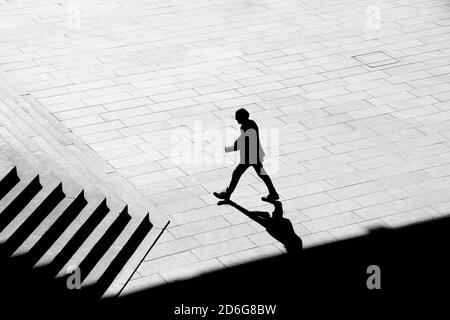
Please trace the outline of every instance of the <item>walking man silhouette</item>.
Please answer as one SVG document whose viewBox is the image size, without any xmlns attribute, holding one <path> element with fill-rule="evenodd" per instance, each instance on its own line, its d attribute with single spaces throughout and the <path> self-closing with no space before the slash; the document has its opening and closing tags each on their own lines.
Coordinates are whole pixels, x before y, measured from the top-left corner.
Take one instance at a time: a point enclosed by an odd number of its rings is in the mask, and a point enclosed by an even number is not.
<svg viewBox="0 0 450 320">
<path fill-rule="evenodd" d="M 241 134 L 235 142 L 233 146 L 226 147 L 224 152 L 233 152 L 239 150 L 240 154 L 240 162 L 233 172 L 231 182 L 225 191 L 212 193 L 218 198 L 228 200 L 235 189 L 241 177 L 250 166 L 253 167 L 256 172 L 265 184 L 269 192 L 269 195 L 262 198 L 264 200 L 274 201 L 279 199 L 279 196 L 269 176 L 263 166 L 263 162 L 265 154 L 262 148 L 259 137 L 259 130 L 257 125 L 254 120 L 249 119 L 249 112 L 243 108 L 236 111 L 235 116 L 236 121 L 241 125 Z"/>
</svg>

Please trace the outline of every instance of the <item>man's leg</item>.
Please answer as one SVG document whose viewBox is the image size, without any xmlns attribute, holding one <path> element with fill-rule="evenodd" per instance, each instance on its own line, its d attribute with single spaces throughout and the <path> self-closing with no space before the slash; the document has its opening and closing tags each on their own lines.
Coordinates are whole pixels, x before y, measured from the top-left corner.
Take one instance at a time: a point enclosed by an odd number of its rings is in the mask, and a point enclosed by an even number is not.
<svg viewBox="0 0 450 320">
<path fill-rule="evenodd" d="M 228 187 L 226 190 L 229 196 L 230 195 L 233 193 L 241 177 L 245 172 L 249 166 L 241 163 L 237 165 L 232 174 L 232 178 Z"/>
<path fill-rule="evenodd" d="M 253 165 L 254 168 L 259 177 L 262 179 L 266 186 L 269 192 L 269 199 L 277 200 L 279 197 L 270 177 L 265 170 L 262 164 L 261 163 L 259 164 Z"/>
<path fill-rule="evenodd" d="M 226 191 L 220 192 L 215 192 L 213 193 L 217 198 L 222 199 L 229 199 L 231 195 L 235 189 L 242 175 L 247 169 L 249 166 L 245 164 L 239 164 L 234 170 L 232 176 L 232 178 L 228 187 L 227 187 Z"/>
</svg>

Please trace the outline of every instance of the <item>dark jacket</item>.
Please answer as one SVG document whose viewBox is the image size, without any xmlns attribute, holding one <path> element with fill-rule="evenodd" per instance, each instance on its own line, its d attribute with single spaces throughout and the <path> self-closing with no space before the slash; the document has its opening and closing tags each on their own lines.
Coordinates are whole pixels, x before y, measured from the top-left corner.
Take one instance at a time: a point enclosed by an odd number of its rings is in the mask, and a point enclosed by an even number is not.
<svg viewBox="0 0 450 320">
<path fill-rule="evenodd" d="M 257 124 L 252 120 L 248 120 L 247 122 L 241 125 L 241 134 L 235 142 L 234 145 L 234 151 L 240 150 L 240 164 L 255 164 L 262 163 L 264 159 L 265 154 L 260 142 L 259 134 L 259 130 Z"/>
</svg>

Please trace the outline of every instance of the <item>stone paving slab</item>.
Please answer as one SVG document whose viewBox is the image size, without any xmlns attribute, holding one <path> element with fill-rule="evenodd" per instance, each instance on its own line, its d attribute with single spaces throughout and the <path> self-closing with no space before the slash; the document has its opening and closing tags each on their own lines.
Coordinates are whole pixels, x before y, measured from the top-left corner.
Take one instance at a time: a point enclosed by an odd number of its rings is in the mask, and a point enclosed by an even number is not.
<svg viewBox="0 0 450 320">
<path fill-rule="evenodd" d="M 214 137 L 197 135 L 218 128 L 223 145 L 236 137 L 238 128 L 232 117 L 236 108 L 246 107 L 267 135 L 262 140 L 279 165 L 271 175 L 282 197 L 286 217 L 292 222 L 305 247 L 364 234 L 368 228 L 382 225 L 393 227 L 448 214 L 450 209 L 450 6 L 446 0 L 323 0 L 319 1 L 264 0 L 260 1 L 220 0 L 209 1 L 179 0 L 158 1 L 130 0 L 63 1 L 42 0 L 0 1 L 0 68 L 19 91 L 32 97 L 101 156 L 120 174 L 129 179 L 144 196 L 173 222 L 135 275 L 127 290 L 131 291 L 282 252 L 284 248 L 258 224 L 231 207 L 217 207 L 211 192 L 226 186 L 237 158 L 215 153 Z M 250 169 L 242 179 L 234 197 L 235 201 L 250 210 L 273 210 L 258 199 L 267 190 Z M 200 163 L 193 158 L 180 164 L 173 153 L 176 146 L 213 163 Z M 174 143 L 174 135 L 184 136 L 181 144 Z"/>
</svg>

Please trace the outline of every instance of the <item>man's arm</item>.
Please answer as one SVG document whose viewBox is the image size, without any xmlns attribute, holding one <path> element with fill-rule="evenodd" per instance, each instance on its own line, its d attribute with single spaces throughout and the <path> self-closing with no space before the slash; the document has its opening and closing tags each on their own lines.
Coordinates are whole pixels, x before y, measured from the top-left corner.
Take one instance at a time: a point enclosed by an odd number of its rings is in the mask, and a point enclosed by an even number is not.
<svg viewBox="0 0 450 320">
<path fill-rule="evenodd" d="M 240 141 L 243 137 L 244 136 L 244 132 L 241 132 L 241 135 L 236 140 L 232 146 L 226 147 L 225 148 L 225 152 L 233 152 L 238 150 L 239 148 Z"/>
<path fill-rule="evenodd" d="M 234 146 L 228 146 L 230 147 L 225 147 L 225 152 L 227 152 L 227 153 L 236 151 Z"/>
</svg>

